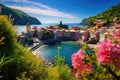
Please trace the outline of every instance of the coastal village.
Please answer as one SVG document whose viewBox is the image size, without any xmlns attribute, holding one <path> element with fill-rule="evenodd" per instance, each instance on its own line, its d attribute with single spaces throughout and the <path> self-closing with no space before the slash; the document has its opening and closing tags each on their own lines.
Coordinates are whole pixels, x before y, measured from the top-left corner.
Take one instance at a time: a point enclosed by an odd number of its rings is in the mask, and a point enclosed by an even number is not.
<svg viewBox="0 0 120 80">
<path fill-rule="evenodd" d="M 96 44 L 102 41 L 106 38 L 111 35 L 111 32 L 117 30 L 115 29 L 119 30 L 120 24 L 120 19 L 119 17 L 115 17 L 113 20 L 113 26 L 112 26 L 108 28 L 104 26 L 104 23 L 106 22 L 100 21 L 96 24 L 96 26 L 88 28 L 88 27 L 73 26 L 72 28 L 67 28 L 69 27 L 66 25 L 62 24 L 62 22 L 61 20 L 59 25 L 46 27 L 37 28 L 37 26 L 35 26 L 31 27 L 29 23 L 26 24 L 26 32 L 22 32 L 20 36 L 19 34 L 18 40 L 24 47 L 27 43 L 29 47 L 30 46 L 37 46 L 33 44 L 36 43 L 40 43 L 50 45 L 56 44 L 61 42 L 62 41 L 77 41 L 78 43 L 79 44 L 84 43 L 82 42 L 89 44 Z M 61 27 L 59 26 L 67 26 L 67 27 Z"/>
<path fill-rule="evenodd" d="M 120 1 L 115 0 L 115 1 L 111 0 L 107 1 L 101 0 L 88 1 L 88 0 L 46 0 L 47 1 L 41 0 L 0 0 L 0 58 L 0 80 L 120 80 Z M 49 24 L 43 24 L 47 22 Z M 74 27 L 73 24 L 77 24 Z M 56 25 L 53 23 L 58 23 Z"/>
</svg>

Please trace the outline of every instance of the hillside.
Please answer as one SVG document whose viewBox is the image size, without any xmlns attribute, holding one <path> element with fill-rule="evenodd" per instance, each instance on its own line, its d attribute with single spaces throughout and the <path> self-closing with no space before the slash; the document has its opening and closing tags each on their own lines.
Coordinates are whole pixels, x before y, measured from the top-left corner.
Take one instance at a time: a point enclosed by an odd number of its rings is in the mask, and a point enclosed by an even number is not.
<svg viewBox="0 0 120 80">
<path fill-rule="evenodd" d="M 13 9 L 5 6 L 1 4 L 0 5 L 2 8 L 2 13 L 0 14 L 5 15 L 12 15 L 12 17 L 14 20 L 13 24 L 16 25 L 25 25 L 26 23 L 35 24 L 41 24 L 41 22 L 37 19 L 28 15 L 25 13 L 17 9 Z"/>
<path fill-rule="evenodd" d="M 114 17 L 120 17 L 120 4 L 117 5 L 110 8 L 104 12 L 100 14 L 98 14 L 95 16 L 90 17 L 82 20 L 81 23 L 82 24 L 86 24 L 90 26 L 94 26 L 96 24 L 94 22 L 98 20 L 101 21 L 107 21 L 106 26 L 108 26 L 112 25 L 111 21 L 112 22 Z"/>
</svg>

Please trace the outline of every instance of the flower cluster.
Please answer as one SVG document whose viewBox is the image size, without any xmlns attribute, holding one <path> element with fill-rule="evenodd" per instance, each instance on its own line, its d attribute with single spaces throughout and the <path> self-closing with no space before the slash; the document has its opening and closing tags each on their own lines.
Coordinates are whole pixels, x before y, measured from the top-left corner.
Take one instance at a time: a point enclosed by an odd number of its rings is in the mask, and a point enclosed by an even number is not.
<svg viewBox="0 0 120 80">
<path fill-rule="evenodd" d="M 95 49 L 96 54 L 86 55 L 85 52 L 86 50 L 88 53 L 87 49 L 88 50 L 85 45 L 81 47 L 83 48 L 82 49 L 72 55 L 72 64 L 75 71 L 75 75 L 76 79 L 77 80 L 81 78 L 87 78 L 91 76 L 92 75 L 96 75 L 98 78 L 102 78 L 96 73 L 103 72 L 101 73 L 105 75 L 105 76 L 101 75 L 102 77 L 107 78 L 105 77 L 110 78 L 114 78 L 119 79 L 120 77 L 120 75 L 118 75 L 119 72 L 117 71 L 120 71 L 120 30 L 116 29 L 118 30 L 114 29 L 116 30 L 111 31 L 111 33 L 108 33 L 108 37 L 104 40 L 98 44 L 96 50 Z M 99 65 L 98 63 L 102 64 L 103 65 Z M 93 64 L 95 69 L 95 70 L 93 68 Z M 94 73 L 91 72 L 93 72 L 93 69 L 94 71 Z M 108 75 L 111 74 L 112 76 Z M 92 74 L 90 75 L 89 75 L 90 73 Z M 107 74 L 108 74 L 107 77 L 106 74 Z M 83 51 L 84 49 L 85 51 Z M 90 51 L 89 53 L 91 53 Z M 113 68 L 115 69 L 112 69 Z"/>
<path fill-rule="evenodd" d="M 93 72 L 93 68 L 92 64 L 88 63 L 84 63 L 86 62 L 84 61 L 86 57 L 83 50 L 79 50 L 78 52 L 73 54 L 72 57 L 72 63 L 74 70 L 79 71 L 80 71 L 81 76 L 82 75 L 89 74 L 91 73 L 92 70 Z M 78 75 L 77 71 L 76 74 L 77 75 Z"/>
<path fill-rule="evenodd" d="M 114 64 L 116 69 L 120 69 L 120 45 L 119 44 L 115 44 L 114 41 L 106 39 L 107 40 L 105 40 L 102 42 L 98 44 L 97 55 L 98 61 L 99 63 L 107 65 Z"/>
</svg>

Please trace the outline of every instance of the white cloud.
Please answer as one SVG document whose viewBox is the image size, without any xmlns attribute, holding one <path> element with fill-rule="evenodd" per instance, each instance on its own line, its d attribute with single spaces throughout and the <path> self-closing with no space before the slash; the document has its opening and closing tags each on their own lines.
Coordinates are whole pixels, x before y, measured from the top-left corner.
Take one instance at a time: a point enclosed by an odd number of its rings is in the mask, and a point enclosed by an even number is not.
<svg viewBox="0 0 120 80">
<path fill-rule="evenodd" d="M 50 7 L 41 3 L 39 3 L 27 0 L 3 0 L 6 1 L 11 1 L 24 4 L 25 6 L 11 5 L 9 5 L 7 6 L 12 8 L 21 10 L 25 12 L 37 14 L 42 14 L 43 15 L 50 16 L 63 17 L 70 19 L 74 19 L 77 20 L 78 18 L 70 14 L 62 12 L 56 9 Z"/>
<path fill-rule="evenodd" d="M 63 17 L 73 19 L 78 19 L 76 17 L 69 14 L 63 13 L 59 11 L 50 10 L 48 9 L 49 10 L 44 9 L 32 8 L 24 6 L 25 7 L 21 6 L 8 6 L 12 8 L 21 10 L 25 12 L 37 14 L 42 14 L 43 15 L 50 16 Z"/>
</svg>

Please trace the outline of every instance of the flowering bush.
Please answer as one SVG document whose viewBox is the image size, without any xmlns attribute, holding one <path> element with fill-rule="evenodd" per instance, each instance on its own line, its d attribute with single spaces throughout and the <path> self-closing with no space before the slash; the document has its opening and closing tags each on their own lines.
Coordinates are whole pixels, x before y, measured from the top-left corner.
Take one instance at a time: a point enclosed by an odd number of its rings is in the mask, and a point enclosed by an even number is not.
<svg viewBox="0 0 120 80">
<path fill-rule="evenodd" d="M 72 64 L 75 70 L 79 70 L 81 75 L 85 76 L 83 75 L 88 74 L 90 74 L 90 71 L 93 70 L 93 66 L 89 63 L 85 63 L 85 61 L 84 61 L 86 57 L 83 50 L 79 50 L 78 52 L 72 55 Z"/>
<path fill-rule="evenodd" d="M 107 40 L 105 40 L 99 44 L 98 45 L 98 49 L 97 53 L 98 61 L 99 62 L 102 64 L 111 65 L 109 64 L 114 64 L 114 65 L 116 69 L 120 69 L 120 63 L 119 65 L 120 61 L 120 45 L 116 44 L 111 40 L 105 39 Z"/>
<path fill-rule="evenodd" d="M 89 63 L 86 62 L 88 61 L 85 61 L 88 56 L 89 55 L 85 55 L 85 53 L 81 48 L 78 52 L 73 54 L 72 57 L 72 64 L 75 71 L 75 75 L 77 80 L 80 78 L 79 75 L 82 77 L 84 77 L 91 73 L 94 69 L 93 70 L 93 65 Z"/>
<path fill-rule="evenodd" d="M 76 80 L 81 79 L 90 79 L 92 78 L 93 80 L 96 79 L 115 79 L 119 80 L 120 78 L 120 33 L 117 29 L 117 31 L 114 31 L 111 36 L 108 36 L 108 39 L 103 40 L 102 42 L 97 45 L 97 47 L 93 53 L 90 52 L 90 48 L 85 46 L 76 53 L 75 52 L 72 56 L 72 62 L 73 68 L 75 71 Z"/>
</svg>

